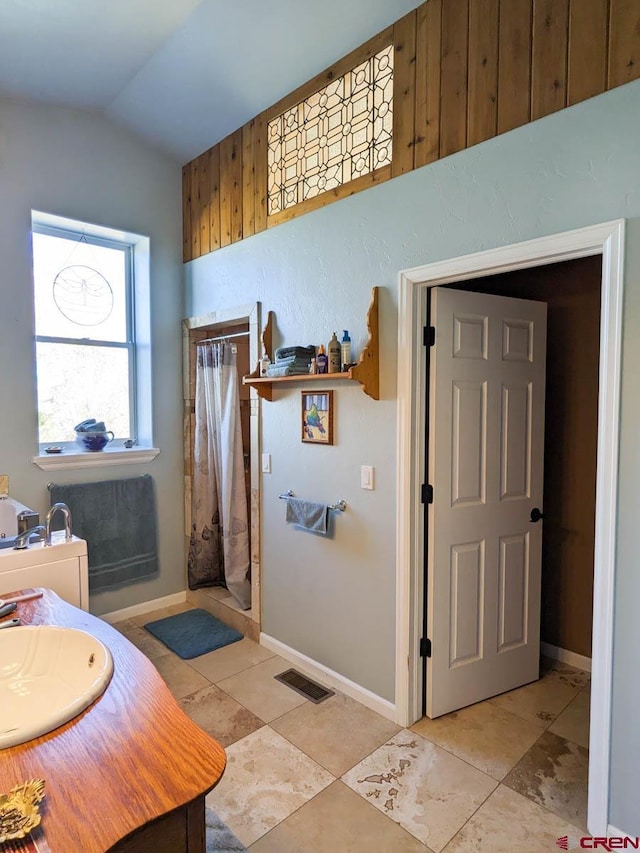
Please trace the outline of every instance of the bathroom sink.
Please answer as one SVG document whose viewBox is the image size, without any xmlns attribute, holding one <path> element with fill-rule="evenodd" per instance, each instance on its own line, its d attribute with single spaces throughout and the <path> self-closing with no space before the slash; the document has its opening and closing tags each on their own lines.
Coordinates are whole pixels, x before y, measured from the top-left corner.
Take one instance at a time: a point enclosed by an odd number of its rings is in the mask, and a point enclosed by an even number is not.
<svg viewBox="0 0 640 853">
<path fill-rule="evenodd" d="M 113 661 L 110 651 L 98 639 L 83 631 L 55 626 L 21 626 L 0 630 L 0 750 L 20 744 L 51 731 L 79 714 L 105 691 L 113 671 Z"/>
</svg>

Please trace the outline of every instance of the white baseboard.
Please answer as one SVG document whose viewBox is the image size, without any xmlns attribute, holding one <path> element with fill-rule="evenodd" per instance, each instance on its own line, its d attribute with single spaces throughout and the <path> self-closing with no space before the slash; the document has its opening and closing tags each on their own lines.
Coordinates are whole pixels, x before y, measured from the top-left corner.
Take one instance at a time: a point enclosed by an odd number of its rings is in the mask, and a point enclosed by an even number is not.
<svg viewBox="0 0 640 853">
<path fill-rule="evenodd" d="M 265 633 L 260 633 L 260 644 L 284 658 L 296 666 L 304 674 L 328 687 L 335 688 L 391 721 L 396 722 L 396 710 L 394 704 L 292 648 Z"/>
<path fill-rule="evenodd" d="M 104 614 L 100 614 L 99 618 L 111 624 L 127 619 L 163 608 L 186 602 L 186 590 L 181 592 L 148 601 L 119 610 Z"/>
<path fill-rule="evenodd" d="M 556 646 L 544 642 L 540 642 L 541 652 L 548 657 L 587 672 L 591 672 L 592 666 L 592 659 L 587 657 Z"/>
<path fill-rule="evenodd" d="M 619 838 L 630 839 L 637 844 L 638 836 L 632 836 L 625 832 L 616 828 L 610 824 L 607 829 L 607 838 Z"/>
</svg>

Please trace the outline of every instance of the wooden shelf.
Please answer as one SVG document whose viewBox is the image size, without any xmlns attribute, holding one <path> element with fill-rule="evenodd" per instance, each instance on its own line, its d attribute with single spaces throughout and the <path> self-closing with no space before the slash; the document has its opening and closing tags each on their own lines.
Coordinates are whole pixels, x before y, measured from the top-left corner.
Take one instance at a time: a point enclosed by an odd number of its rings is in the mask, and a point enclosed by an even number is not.
<svg viewBox="0 0 640 853">
<path fill-rule="evenodd" d="M 255 387 L 257 393 L 261 398 L 271 401 L 273 386 L 289 383 L 304 384 L 316 382 L 351 381 L 359 382 L 364 392 L 374 399 L 379 400 L 379 356 L 378 333 L 378 287 L 373 287 L 371 301 L 367 314 L 366 323 L 369 336 L 360 356 L 358 363 L 347 372 L 319 374 L 303 374 L 280 377 L 260 377 L 258 366 L 252 374 L 243 377 L 243 384 Z M 273 312 L 269 313 L 262 339 L 264 348 L 272 358 L 272 332 Z"/>
</svg>

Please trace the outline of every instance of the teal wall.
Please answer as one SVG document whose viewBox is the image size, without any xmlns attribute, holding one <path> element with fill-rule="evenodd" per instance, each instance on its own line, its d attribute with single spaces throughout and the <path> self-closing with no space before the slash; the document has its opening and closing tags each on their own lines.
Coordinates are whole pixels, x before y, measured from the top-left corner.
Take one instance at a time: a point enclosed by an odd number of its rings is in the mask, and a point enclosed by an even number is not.
<svg viewBox="0 0 640 853">
<path fill-rule="evenodd" d="M 300 444 L 300 388 L 276 392 L 274 402 L 263 402 L 263 450 L 272 454 L 272 474 L 263 476 L 262 537 L 263 631 L 387 699 L 394 699 L 397 274 L 401 269 L 620 218 L 627 218 L 622 396 L 620 506 L 617 535 L 616 608 L 612 748 L 611 824 L 632 834 L 640 834 L 640 729 L 635 722 L 640 690 L 636 675 L 640 645 L 640 623 L 634 610 L 640 599 L 639 545 L 640 477 L 640 393 L 636 379 L 640 352 L 640 84 L 635 82 L 199 259 L 186 266 L 186 306 L 188 316 L 257 300 L 277 316 L 277 343 L 327 343 L 333 330 L 350 329 L 357 354 L 365 340 L 364 318 L 372 284 L 381 285 L 381 401 L 371 401 L 355 386 L 336 386 L 336 445 L 328 448 Z M 347 513 L 335 519 L 333 537 L 324 540 L 287 528 L 279 492 L 288 488 L 311 500 L 331 501 L 341 496 L 350 504 Z M 366 492 L 359 488 L 359 465 L 376 467 L 376 491 Z"/>
<path fill-rule="evenodd" d="M 146 472 L 152 474 L 157 485 L 161 573 L 158 578 L 91 597 L 91 609 L 99 614 L 184 590 L 182 469 L 181 364 L 182 269 L 181 254 L 181 166 L 94 113 L 0 100 L 0 473 L 10 474 L 11 496 L 43 513 L 49 504 L 46 482 L 83 482 L 124 477 Z M 37 451 L 30 229 L 32 209 L 150 237 L 151 309 L 154 443 L 162 453 L 150 464 L 44 472 L 30 461 Z"/>
</svg>

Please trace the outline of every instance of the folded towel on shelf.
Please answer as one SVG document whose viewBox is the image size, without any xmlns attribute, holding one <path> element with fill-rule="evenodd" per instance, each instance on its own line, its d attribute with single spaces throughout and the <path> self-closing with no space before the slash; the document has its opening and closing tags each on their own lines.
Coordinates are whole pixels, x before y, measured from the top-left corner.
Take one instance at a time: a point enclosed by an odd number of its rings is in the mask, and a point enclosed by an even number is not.
<svg viewBox="0 0 640 853">
<path fill-rule="evenodd" d="M 69 506 L 72 516 L 73 533 L 87 541 L 90 593 L 138 581 L 156 574 L 159 570 L 157 553 L 154 484 L 151 476 L 144 475 L 126 479 L 63 485 L 52 485 L 50 491 L 51 503 L 62 501 Z"/>
<path fill-rule="evenodd" d="M 275 357 L 276 361 L 293 356 L 310 360 L 316 356 L 316 348 L 313 344 L 306 347 L 300 346 L 279 347 L 275 350 Z"/>
<path fill-rule="evenodd" d="M 293 356 L 288 358 L 282 359 L 276 359 L 272 366 L 279 367 L 291 366 L 301 368 L 305 366 L 308 370 L 311 360 L 307 358 L 302 358 Z"/>
<path fill-rule="evenodd" d="M 286 518 L 287 523 L 299 526 L 309 531 L 326 535 L 328 528 L 328 515 L 329 509 L 327 504 L 316 503 L 300 499 L 289 497 L 287 501 Z"/>
<path fill-rule="evenodd" d="M 299 366 L 291 365 L 278 366 L 278 364 L 268 366 L 267 371 L 267 377 L 271 377 L 273 378 L 294 375 L 303 375 L 309 373 L 309 365 L 303 365 Z"/>
</svg>

